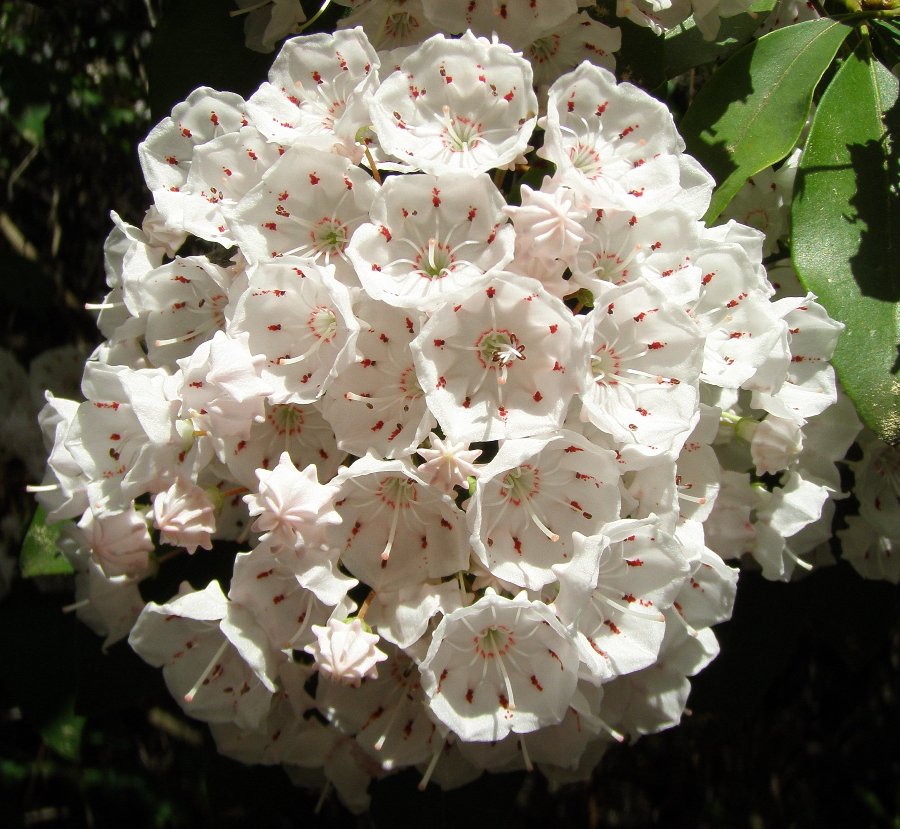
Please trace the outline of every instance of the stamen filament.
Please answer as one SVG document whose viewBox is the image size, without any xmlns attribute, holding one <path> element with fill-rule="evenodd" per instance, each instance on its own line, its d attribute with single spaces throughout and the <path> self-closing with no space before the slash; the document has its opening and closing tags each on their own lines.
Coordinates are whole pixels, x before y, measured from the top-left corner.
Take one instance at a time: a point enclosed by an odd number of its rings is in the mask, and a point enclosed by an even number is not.
<svg viewBox="0 0 900 829">
<path fill-rule="evenodd" d="M 184 701 L 190 705 L 202 686 L 219 662 L 230 643 L 226 637 L 192 688 L 184 696 Z"/>
</svg>

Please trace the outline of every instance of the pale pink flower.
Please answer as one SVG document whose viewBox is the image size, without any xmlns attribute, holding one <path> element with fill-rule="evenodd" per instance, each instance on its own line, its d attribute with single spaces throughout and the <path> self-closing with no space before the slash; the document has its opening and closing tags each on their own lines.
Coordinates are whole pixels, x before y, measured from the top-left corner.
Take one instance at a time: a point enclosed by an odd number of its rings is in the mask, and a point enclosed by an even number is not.
<svg viewBox="0 0 900 829">
<path fill-rule="evenodd" d="M 315 466 L 311 464 L 301 471 L 294 466 L 288 453 L 284 452 L 273 470 L 258 469 L 259 493 L 244 496 L 251 516 L 258 516 L 253 529 L 264 533 L 262 540 L 268 540 L 275 550 L 282 546 L 293 547 L 297 542 L 313 547 L 321 543 L 327 527 L 341 523 L 341 518 L 334 510 L 334 501 L 339 488 L 332 484 L 319 484 Z"/>
<path fill-rule="evenodd" d="M 313 656 L 320 673 L 332 681 L 358 687 L 364 679 L 378 677 L 377 664 L 387 659 L 387 654 L 375 647 L 380 637 L 363 629 L 363 624 L 357 617 L 347 622 L 332 618 L 325 626 L 314 625 L 312 629 L 316 636 L 316 641 L 304 649 Z"/>
<path fill-rule="evenodd" d="M 179 477 L 172 486 L 156 495 L 153 502 L 153 523 L 161 531 L 160 540 L 165 543 L 186 548 L 188 553 L 194 553 L 198 546 L 207 550 L 212 549 L 212 535 L 215 531 L 215 517 L 213 504 L 205 490 Z"/>
<path fill-rule="evenodd" d="M 441 439 L 433 432 L 428 436 L 429 448 L 419 448 L 415 452 L 426 461 L 417 467 L 417 473 L 430 484 L 439 488 L 452 495 L 456 486 L 468 487 L 470 477 L 477 478 L 480 474 L 480 469 L 474 466 L 474 461 L 482 454 L 482 450 L 474 449 L 469 451 L 467 443 L 454 442 L 448 439 Z"/>
</svg>

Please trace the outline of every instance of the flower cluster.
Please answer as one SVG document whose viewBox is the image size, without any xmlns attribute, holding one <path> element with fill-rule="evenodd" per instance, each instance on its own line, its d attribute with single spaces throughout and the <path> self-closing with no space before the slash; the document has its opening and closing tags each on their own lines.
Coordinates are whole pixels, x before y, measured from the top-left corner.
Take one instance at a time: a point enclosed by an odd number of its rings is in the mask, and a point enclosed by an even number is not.
<svg viewBox="0 0 900 829">
<path fill-rule="evenodd" d="M 50 396 L 40 419 L 51 454 L 40 497 L 54 521 L 64 519 L 84 618 L 110 642 L 123 638 L 162 674 L 187 714 L 210 723 L 221 752 L 245 761 L 302 767 L 304 781 L 330 781 L 351 809 L 365 808 L 368 780 L 411 765 L 444 787 L 459 785 L 485 771 L 537 766 L 554 782 L 588 776 L 610 741 L 662 730 L 681 719 L 692 677 L 718 652 L 711 626 L 730 617 L 737 575 L 721 558 L 751 551 L 773 577 L 785 577 L 808 548 L 807 532 L 836 491 L 833 461 L 844 454 L 826 410 L 837 396 L 828 360 L 839 328 L 809 296 L 776 296 L 762 265 L 762 234 L 734 222 L 709 230 L 701 223 L 714 183 L 690 156 L 663 104 L 590 62 L 555 77 L 539 103 L 532 64 L 509 46 L 468 33 L 454 40 L 439 34 L 401 52 L 377 51 L 359 27 L 287 41 L 264 84 L 248 99 L 203 87 L 175 107 L 139 148 L 154 203 L 139 229 L 118 218 L 106 246 L 108 293 L 97 321 L 105 339 L 84 368 L 82 402 Z M 189 586 L 162 604 L 142 601 L 139 584 L 176 553 L 226 556 L 227 541 L 239 548 L 229 585 Z M 566 4 L 518 3 L 548 17 Z M 483 10 L 470 2 L 471 26 Z"/>
</svg>

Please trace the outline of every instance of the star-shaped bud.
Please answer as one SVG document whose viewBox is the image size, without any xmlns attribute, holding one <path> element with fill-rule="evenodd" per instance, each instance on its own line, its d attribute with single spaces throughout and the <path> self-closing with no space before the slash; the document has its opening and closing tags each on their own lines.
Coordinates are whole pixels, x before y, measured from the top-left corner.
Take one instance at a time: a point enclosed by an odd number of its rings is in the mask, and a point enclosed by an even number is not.
<svg viewBox="0 0 900 829">
<path fill-rule="evenodd" d="M 455 486 L 468 486 L 469 477 L 478 477 L 479 471 L 473 462 L 482 454 L 482 450 L 469 450 L 467 442 L 455 442 L 448 439 L 441 439 L 433 431 L 429 436 L 430 448 L 419 448 L 416 453 L 426 461 L 417 468 L 418 474 L 430 484 L 452 494 Z"/>
<path fill-rule="evenodd" d="M 357 617 L 347 622 L 332 618 L 325 626 L 314 625 L 312 629 L 316 636 L 316 642 L 306 647 L 306 651 L 312 655 L 321 674 L 333 681 L 358 687 L 365 678 L 378 678 L 377 664 L 387 659 L 387 655 L 376 647 L 379 637 L 363 628 L 363 624 Z"/>
</svg>

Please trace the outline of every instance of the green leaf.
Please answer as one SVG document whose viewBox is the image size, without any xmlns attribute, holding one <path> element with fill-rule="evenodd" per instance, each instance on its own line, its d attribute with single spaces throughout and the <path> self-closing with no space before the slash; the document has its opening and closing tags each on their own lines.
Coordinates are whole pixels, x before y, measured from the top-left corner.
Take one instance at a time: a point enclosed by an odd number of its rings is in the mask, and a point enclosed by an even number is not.
<svg viewBox="0 0 900 829">
<path fill-rule="evenodd" d="M 59 713 L 40 727 L 41 736 L 45 743 L 62 757 L 69 760 L 76 761 L 80 760 L 81 740 L 86 718 L 74 712 L 74 695 L 73 693 Z"/>
<path fill-rule="evenodd" d="M 22 575 L 26 578 L 41 576 L 70 574 L 74 572 L 72 566 L 59 550 L 57 544 L 61 524 L 46 524 L 46 512 L 43 507 L 38 506 L 23 543 L 20 559 Z"/>
<path fill-rule="evenodd" d="M 716 39 L 712 42 L 705 39 L 699 29 L 691 18 L 664 35 L 666 77 L 672 78 L 700 65 L 724 57 L 749 40 L 775 6 L 776 0 L 757 0 L 746 13 L 723 19 Z"/>
<path fill-rule="evenodd" d="M 618 19 L 613 23 L 621 30 L 622 40 L 620 49 L 616 54 L 616 73 L 620 80 L 628 81 L 650 91 L 658 89 L 664 85 L 666 78 L 665 72 L 663 38 L 646 27 L 638 25 L 627 19 Z"/>
<path fill-rule="evenodd" d="M 851 29 L 825 18 L 794 25 L 772 32 L 744 47 L 728 60 L 700 90 L 682 121 L 680 128 L 688 149 L 714 177 L 719 184 L 705 219 L 709 224 L 717 217 L 749 177 L 786 157 L 797 143 L 809 113 L 814 89 Z"/>
<path fill-rule="evenodd" d="M 30 143 L 35 146 L 40 146 L 44 140 L 44 126 L 50 114 L 51 106 L 47 101 L 39 104 L 29 104 L 18 116 L 14 122 L 19 133 Z"/>
<path fill-rule="evenodd" d="M 896 138 L 900 125 L 897 78 L 876 60 L 855 54 L 844 62 L 820 101 L 798 172 L 792 209 L 792 256 L 803 285 L 815 293 L 828 312 L 846 325 L 832 361 L 840 379 L 864 421 L 880 438 L 892 443 L 900 442 L 900 383 L 897 376 L 900 333 L 900 177 Z"/>
</svg>

